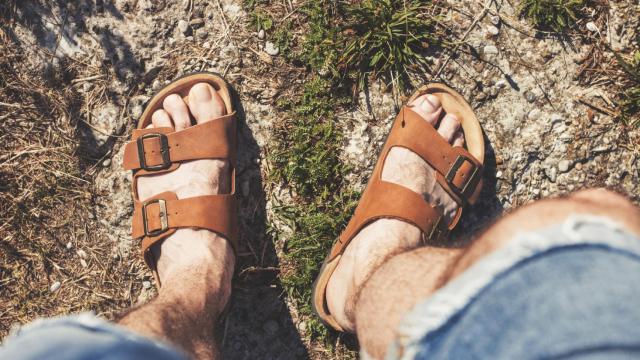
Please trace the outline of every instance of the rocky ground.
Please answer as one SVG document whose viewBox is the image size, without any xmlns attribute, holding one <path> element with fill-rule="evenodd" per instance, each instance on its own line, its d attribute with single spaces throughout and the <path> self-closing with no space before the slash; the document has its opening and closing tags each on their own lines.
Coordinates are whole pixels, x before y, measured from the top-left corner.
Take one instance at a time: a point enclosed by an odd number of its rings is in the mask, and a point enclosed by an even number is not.
<svg viewBox="0 0 640 360">
<path fill-rule="evenodd" d="M 30 54 L 31 70 L 45 73 L 72 60 L 80 75 L 59 86 L 72 86 L 85 95 L 81 108 L 80 152 L 98 165 L 93 184 L 95 188 L 94 211 L 88 218 L 91 231 L 98 231 L 100 240 L 109 244 L 112 261 L 130 265 L 131 283 L 122 285 L 131 303 L 144 302 L 154 295 L 153 279 L 140 263 L 137 245 L 129 236 L 132 203 L 130 197 L 131 175 L 121 169 L 124 143 L 151 94 L 176 76 L 193 71 L 213 71 L 224 75 L 235 88 L 242 121 L 238 178 L 242 208 L 242 237 L 232 311 L 222 327 L 224 355 L 231 359 L 286 359 L 343 357 L 306 338 L 306 323 L 286 295 L 279 281 L 282 243 L 273 242 L 273 232 L 282 230 L 270 220 L 271 203 L 290 200 L 267 179 L 265 167 L 274 125 L 282 116 L 273 105 L 279 97 L 288 96 L 304 79 L 304 70 L 289 67 L 266 32 L 256 32 L 240 0 L 127 0 L 103 1 L 83 0 L 75 6 L 20 6 L 18 20 L 8 28 L 12 39 Z M 638 6 L 631 1 L 610 1 L 610 10 L 579 22 L 580 34 L 564 38 L 535 33 L 508 1 L 447 1 L 447 18 L 457 39 L 469 45 L 433 56 L 433 74 L 425 74 L 425 79 L 442 81 L 459 90 L 469 100 L 483 126 L 487 146 L 485 180 L 482 200 L 469 212 L 459 236 L 471 234 L 504 211 L 543 197 L 558 195 L 589 186 L 614 187 L 640 203 L 640 130 L 616 121 L 612 115 L 615 84 L 620 73 L 599 72 L 592 59 L 598 54 L 600 65 L 614 62 L 612 55 L 598 52 L 601 41 L 616 49 L 639 48 L 636 39 L 639 23 Z M 339 114 L 340 126 L 345 132 L 343 159 L 353 165 L 352 182 L 358 188 L 363 186 L 402 98 L 374 81 L 366 93 L 360 94 L 360 104 Z"/>
</svg>

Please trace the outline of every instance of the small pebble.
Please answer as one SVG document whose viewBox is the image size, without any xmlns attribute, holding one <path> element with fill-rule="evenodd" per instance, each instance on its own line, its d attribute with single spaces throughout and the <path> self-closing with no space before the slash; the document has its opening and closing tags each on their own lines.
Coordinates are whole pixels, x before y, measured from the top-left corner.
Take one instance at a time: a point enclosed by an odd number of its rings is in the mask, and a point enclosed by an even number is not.
<svg viewBox="0 0 640 360">
<path fill-rule="evenodd" d="M 153 81 L 152 86 L 152 90 L 156 91 L 160 89 L 162 86 L 162 82 L 161 84 L 160 80 L 157 79 Z"/>
<path fill-rule="evenodd" d="M 495 85 L 497 88 L 502 88 L 506 87 L 507 83 L 507 81 L 503 79 L 499 80 L 495 83 Z"/>
<path fill-rule="evenodd" d="M 598 29 L 594 22 L 588 22 L 586 25 L 586 27 L 589 31 L 594 32 L 598 32 Z"/>
<path fill-rule="evenodd" d="M 497 47 L 493 45 L 488 45 L 483 48 L 483 53 L 487 55 L 492 54 L 498 54 L 498 52 L 499 52 Z"/>
<path fill-rule="evenodd" d="M 568 171 L 571 164 L 571 162 L 570 161 L 565 159 L 566 160 L 561 160 L 558 164 L 558 170 L 562 173 L 564 173 Z"/>
<path fill-rule="evenodd" d="M 499 34 L 499 29 L 495 26 L 488 26 L 486 30 L 489 35 L 495 36 Z"/>
<path fill-rule="evenodd" d="M 83 268 L 86 268 L 88 266 L 87 262 L 83 259 L 80 259 L 80 263 Z"/>
<path fill-rule="evenodd" d="M 582 163 L 578 163 L 575 165 L 575 169 L 578 170 L 582 170 L 583 166 Z"/>
<path fill-rule="evenodd" d="M 490 16 L 490 20 L 492 24 L 496 26 L 499 25 L 500 21 L 500 17 L 496 15 L 492 16 Z"/>
<path fill-rule="evenodd" d="M 102 162 L 102 166 L 105 167 L 107 167 L 111 165 L 111 159 L 108 158 L 106 159 Z"/>
<path fill-rule="evenodd" d="M 66 248 L 69 249 L 71 249 L 73 246 L 72 242 L 70 241 L 66 244 Z"/>
<path fill-rule="evenodd" d="M 52 292 L 56 292 L 61 286 L 61 282 L 57 281 L 51 285 L 50 290 Z"/>
<path fill-rule="evenodd" d="M 149 281 L 144 281 L 143 280 L 142 285 L 144 289 L 149 289 L 151 286 L 151 282 Z"/>
<path fill-rule="evenodd" d="M 554 167 L 549 168 L 545 169 L 545 172 L 547 176 L 552 183 L 556 183 L 555 182 L 557 178 L 557 169 Z"/>
<path fill-rule="evenodd" d="M 528 102 L 531 103 L 535 102 L 537 98 L 536 97 L 534 93 L 530 91 L 526 91 L 525 93 L 525 97 Z"/>
<path fill-rule="evenodd" d="M 267 41 L 265 45 L 265 52 L 270 55 L 273 56 L 277 56 L 279 53 L 279 49 L 274 43 Z"/>
<path fill-rule="evenodd" d="M 183 20 L 179 20 L 177 26 L 178 29 L 180 33 L 186 36 L 188 36 L 190 33 L 190 29 L 189 24 L 187 21 Z"/>
<path fill-rule="evenodd" d="M 258 39 L 263 40 L 265 37 L 265 31 L 264 29 L 260 29 L 257 35 Z"/>
<path fill-rule="evenodd" d="M 502 177 L 503 173 L 502 171 L 497 171 L 496 173 L 496 177 L 498 178 Z"/>
<path fill-rule="evenodd" d="M 87 256 L 86 252 L 84 250 L 80 249 L 76 251 L 76 254 L 81 258 L 86 258 Z"/>
</svg>

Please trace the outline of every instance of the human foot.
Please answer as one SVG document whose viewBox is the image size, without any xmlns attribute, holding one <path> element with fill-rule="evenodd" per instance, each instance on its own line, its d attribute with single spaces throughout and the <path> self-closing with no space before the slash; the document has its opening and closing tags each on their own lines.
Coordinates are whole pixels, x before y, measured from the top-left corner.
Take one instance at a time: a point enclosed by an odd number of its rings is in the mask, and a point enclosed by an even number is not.
<svg viewBox="0 0 640 360">
<path fill-rule="evenodd" d="M 355 236 L 344 251 L 339 263 L 327 285 L 326 296 L 328 308 L 339 325 L 346 331 L 355 331 L 353 315 L 358 290 L 376 268 L 390 256 L 418 246 L 422 241 L 422 235 L 419 228 L 401 220 L 384 218 L 376 220 L 365 227 Z M 430 204 L 442 212 L 444 221 L 449 223 L 457 213 L 458 205 L 436 180 L 436 171 L 417 154 L 405 147 L 394 147 L 390 151 L 385 161 L 381 176 L 382 180 L 403 186 L 421 195 Z M 408 105 L 425 121 L 437 128 L 438 133 L 453 146 L 464 146 L 464 136 L 460 128 L 460 122 L 454 114 L 447 114 L 442 118 L 443 110 L 438 96 L 427 94 L 417 98 Z"/>
<path fill-rule="evenodd" d="M 158 245 L 154 245 L 151 249 L 154 256 L 159 278 L 165 286 L 168 282 L 180 283 L 185 281 L 184 269 L 190 269 L 190 277 L 193 270 L 215 282 L 219 282 L 222 274 L 233 270 L 234 264 L 233 250 L 228 242 L 221 236 L 211 231 L 203 229 L 181 228 Z M 228 160 L 202 159 L 182 162 L 177 170 L 157 175 L 138 177 L 137 188 L 139 199 L 143 201 L 158 194 L 168 191 L 175 193 L 179 200 L 204 195 L 225 194 L 231 192 L 230 167 Z M 188 104 L 177 94 L 168 95 L 163 102 L 163 108 L 155 111 L 152 116 L 152 123 L 148 128 L 170 127 L 180 131 L 192 126 L 192 118 L 197 125 L 209 122 L 226 114 L 225 103 L 216 90 L 206 83 L 197 83 L 189 90 Z"/>
</svg>

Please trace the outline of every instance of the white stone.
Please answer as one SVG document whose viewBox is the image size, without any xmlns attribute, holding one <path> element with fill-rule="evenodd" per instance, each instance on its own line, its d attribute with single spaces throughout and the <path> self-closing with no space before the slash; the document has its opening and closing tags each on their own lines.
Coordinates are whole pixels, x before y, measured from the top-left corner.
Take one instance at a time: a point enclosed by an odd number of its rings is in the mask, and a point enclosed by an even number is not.
<svg viewBox="0 0 640 360">
<path fill-rule="evenodd" d="M 76 250 L 78 251 L 76 252 L 79 257 L 84 259 L 85 257 L 86 259 L 87 255 L 85 251 L 81 249 L 80 250 Z"/>
<path fill-rule="evenodd" d="M 187 21 L 183 20 L 179 20 L 177 26 L 177 27 L 181 34 L 186 35 L 189 33 L 189 24 Z"/>
<path fill-rule="evenodd" d="M 486 30 L 489 35 L 495 36 L 499 34 L 499 29 L 495 26 L 488 26 Z"/>
<path fill-rule="evenodd" d="M 277 56 L 279 53 L 279 49 L 274 43 L 267 41 L 265 45 L 265 52 L 270 55 L 273 56 Z"/>
<path fill-rule="evenodd" d="M 61 283 L 60 281 L 56 281 L 51 285 L 50 290 L 51 292 L 55 292 L 61 287 Z"/>
<path fill-rule="evenodd" d="M 558 170 L 563 173 L 568 171 L 571 164 L 571 162 L 570 161 L 565 159 L 566 160 L 561 160 L 558 164 Z"/>
<path fill-rule="evenodd" d="M 264 29 L 260 29 L 257 35 L 258 39 L 262 40 L 263 39 L 265 38 L 265 31 Z"/>
<path fill-rule="evenodd" d="M 147 281 L 143 281 L 142 284 L 143 288 L 145 289 L 149 289 L 151 286 L 151 282 Z"/>
<path fill-rule="evenodd" d="M 586 27 L 589 31 L 594 32 L 598 32 L 598 29 L 594 22 L 588 22 L 586 25 Z"/>
<path fill-rule="evenodd" d="M 499 52 L 497 47 L 493 45 L 488 45 L 484 47 L 483 52 L 485 54 L 498 54 L 498 52 Z"/>
</svg>

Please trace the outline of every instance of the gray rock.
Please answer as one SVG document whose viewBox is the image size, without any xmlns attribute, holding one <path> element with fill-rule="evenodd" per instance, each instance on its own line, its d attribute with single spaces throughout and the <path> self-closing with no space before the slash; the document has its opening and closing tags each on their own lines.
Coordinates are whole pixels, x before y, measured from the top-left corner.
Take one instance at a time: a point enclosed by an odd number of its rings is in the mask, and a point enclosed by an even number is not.
<svg viewBox="0 0 640 360">
<path fill-rule="evenodd" d="M 279 53 L 279 49 L 274 43 L 267 41 L 265 45 L 265 52 L 270 55 L 273 56 L 277 56 Z"/>
<path fill-rule="evenodd" d="M 265 37 L 265 31 L 264 29 L 260 29 L 257 35 L 258 39 L 263 40 Z"/>
<path fill-rule="evenodd" d="M 492 24 L 496 26 L 499 25 L 500 21 L 500 17 L 496 15 L 489 17 Z"/>
<path fill-rule="evenodd" d="M 569 160 L 563 159 L 565 160 L 561 160 L 558 164 L 558 171 L 561 171 L 559 172 L 564 173 L 568 171 L 570 167 L 571 163 Z"/>
<path fill-rule="evenodd" d="M 525 97 L 527 101 L 527 102 L 532 103 L 536 101 L 537 99 L 536 95 L 532 92 L 530 91 L 526 91 L 525 93 Z"/>
</svg>

